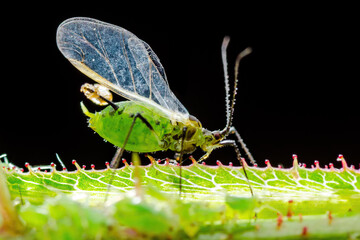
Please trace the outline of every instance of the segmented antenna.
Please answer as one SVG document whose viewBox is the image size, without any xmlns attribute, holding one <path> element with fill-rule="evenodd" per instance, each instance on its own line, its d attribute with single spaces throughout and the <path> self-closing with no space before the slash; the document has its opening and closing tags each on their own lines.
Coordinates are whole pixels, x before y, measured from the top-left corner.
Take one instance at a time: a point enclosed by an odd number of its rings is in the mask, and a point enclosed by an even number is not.
<svg viewBox="0 0 360 240">
<path fill-rule="evenodd" d="M 230 40 L 230 38 L 229 36 L 225 36 L 223 40 L 223 41 L 221 49 L 222 60 L 224 72 L 225 90 L 226 94 L 225 98 L 226 104 L 226 109 L 227 125 L 225 126 L 229 126 L 230 120 L 231 122 L 230 101 L 230 93 L 229 78 L 227 65 L 227 55 L 226 50 Z"/>
<path fill-rule="evenodd" d="M 242 58 L 248 55 L 252 52 L 252 48 L 248 47 L 238 54 L 237 58 L 236 59 L 234 70 L 235 74 L 234 75 L 235 80 L 234 83 L 234 89 L 233 94 L 232 101 L 230 109 L 231 111 L 229 125 L 226 127 L 230 128 L 232 124 L 233 115 L 234 111 L 234 107 L 236 99 L 237 89 L 238 77 L 239 69 L 239 65 Z"/>
<path fill-rule="evenodd" d="M 235 70 L 234 81 L 234 88 L 231 102 L 231 106 L 230 107 L 229 93 L 230 89 L 229 88 L 227 68 L 226 53 L 226 48 L 229 42 L 229 38 L 225 37 L 223 42 L 222 51 L 222 56 L 224 68 L 225 78 L 226 99 L 227 117 L 227 122 L 226 126 L 222 132 L 222 135 L 226 136 L 229 134 L 232 123 L 234 110 L 235 100 L 236 102 L 237 86 L 238 80 L 239 66 L 241 59 L 246 56 L 252 52 L 252 49 L 249 47 L 245 49 L 241 52 L 238 55 L 236 59 L 234 70 Z"/>
</svg>

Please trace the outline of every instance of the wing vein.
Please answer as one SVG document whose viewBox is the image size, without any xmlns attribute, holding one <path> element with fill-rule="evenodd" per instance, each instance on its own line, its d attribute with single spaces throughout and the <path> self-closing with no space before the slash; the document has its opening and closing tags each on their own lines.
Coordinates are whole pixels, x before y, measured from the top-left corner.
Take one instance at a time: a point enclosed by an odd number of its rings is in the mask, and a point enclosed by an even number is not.
<svg viewBox="0 0 360 240">
<path fill-rule="evenodd" d="M 89 41 L 87 39 L 82 32 L 82 37 L 85 42 L 101 56 L 106 62 L 111 70 L 114 77 L 118 84 L 119 84 L 119 82 L 115 72 L 112 65 L 109 60 Z"/>
<path fill-rule="evenodd" d="M 101 55 L 108 64 L 108 65 L 110 68 L 117 83 L 120 84 L 114 69 L 112 64 L 111 63 L 109 58 L 105 47 L 102 40 L 100 32 L 99 32 L 97 28 L 96 30 L 98 31 L 94 34 L 96 34 L 97 40 L 102 52 L 103 52 L 103 55 Z"/>
<path fill-rule="evenodd" d="M 128 56 L 125 44 L 125 40 L 123 35 L 122 33 L 123 51 L 124 55 L 127 63 L 131 79 L 133 84 L 134 92 L 137 93 L 135 81 L 133 74 L 133 73 L 130 62 Z"/>
<path fill-rule="evenodd" d="M 149 64 L 149 93 L 150 91 L 149 95 L 149 99 L 152 99 L 152 68 L 151 66 L 153 65 Z"/>
<path fill-rule="evenodd" d="M 158 69 L 150 56 L 148 54 L 148 57 L 150 61 L 149 65 L 152 65 L 150 64 L 154 65 L 157 72 L 160 76 L 161 76 L 161 75 Z M 164 107 L 169 108 L 169 106 L 167 102 L 163 100 L 165 99 L 161 98 L 158 98 L 159 102 L 161 102 L 161 105 L 166 106 Z M 158 89 L 156 85 L 154 85 L 154 89 L 155 89 L 157 90 L 153 92 L 156 92 L 157 95 L 160 95 L 160 91 Z M 162 97 L 164 97 L 163 95 Z M 151 75 L 151 72 L 150 73 Z"/>
</svg>

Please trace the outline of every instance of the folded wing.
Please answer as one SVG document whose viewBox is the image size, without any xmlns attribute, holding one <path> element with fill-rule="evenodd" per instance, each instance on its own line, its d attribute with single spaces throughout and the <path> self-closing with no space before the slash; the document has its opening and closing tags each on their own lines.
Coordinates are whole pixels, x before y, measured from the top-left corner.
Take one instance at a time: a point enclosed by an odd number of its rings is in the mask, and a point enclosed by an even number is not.
<svg viewBox="0 0 360 240">
<path fill-rule="evenodd" d="M 82 72 L 99 83 L 109 88 L 113 92 L 126 98 L 135 101 L 146 106 L 150 105 L 157 108 L 170 118 L 180 121 L 187 119 L 189 115 L 186 109 L 175 96 L 170 89 L 166 77 L 165 72 L 156 54 L 151 50 L 150 46 L 138 38 L 130 32 L 120 27 L 89 18 L 72 18 L 63 22 L 59 27 L 57 33 L 57 43 L 60 50 L 69 61 Z"/>
</svg>

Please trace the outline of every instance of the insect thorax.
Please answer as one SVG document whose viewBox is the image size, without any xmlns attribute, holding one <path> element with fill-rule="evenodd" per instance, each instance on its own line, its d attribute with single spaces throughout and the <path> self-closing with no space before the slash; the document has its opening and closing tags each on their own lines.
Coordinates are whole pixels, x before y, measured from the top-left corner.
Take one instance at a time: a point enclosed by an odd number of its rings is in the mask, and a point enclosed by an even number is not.
<svg viewBox="0 0 360 240">
<path fill-rule="evenodd" d="M 181 123 L 178 123 L 181 127 L 182 130 L 185 126 L 186 128 L 186 133 L 183 146 L 181 147 L 181 141 L 179 141 L 182 136 L 183 135 L 178 135 L 177 134 L 176 139 L 180 139 L 172 144 L 177 145 L 170 150 L 172 150 L 176 152 L 180 152 L 181 150 L 185 153 L 191 153 L 198 147 L 199 147 L 206 152 L 210 150 L 215 143 L 216 141 L 213 135 L 209 130 L 202 128 L 202 126 L 199 120 L 198 120 L 194 117 L 190 115 L 188 120 L 185 124 Z M 174 135 L 173 138 L 175 137 Z"/>
</svg>

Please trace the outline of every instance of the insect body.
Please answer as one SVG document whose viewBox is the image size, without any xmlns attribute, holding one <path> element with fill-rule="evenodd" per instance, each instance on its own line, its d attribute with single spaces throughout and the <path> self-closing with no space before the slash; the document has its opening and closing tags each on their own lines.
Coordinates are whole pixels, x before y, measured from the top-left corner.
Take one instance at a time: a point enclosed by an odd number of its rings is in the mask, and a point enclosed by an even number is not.
<svg viewBox="0 0 360 240">
<path fill-rule="evenodd" d="M 118 109 L 109 106 L 100 112 L 94 114 L 89 112 L 82 104 L 83 112 L 89 117 L 89 126 L 102 137 L 117 146 L 122 147 L 133 120 L 135 113 L 140 113 L 143 118 L 146 119 L 148 126 L 140 121 L 136 121 L 128 141 L 125 148 L 126 150 L 138 152 L 152 152 L 169 149 L 176 152 L 183 150 L 184 153 L 191 153 L 198 147 L 202 147 L 206 152 L 208 143 L 212 141 L 216 141 L 211 132 L 202 128 L 200 122 L 194 120 L 190 120 L 186 123 L 178 122 L 173 123 L 167 118 L 163 116 L 159 110 L 150 106 L 145 107 L 132 101 L 125 101 L 117 103 Z M 186 125 L 187 131 L 184 140 L 183 147 L 181 150 L 181 144 L 182 130 Z"/>
<path fill-rule="evenodd" d="M 196 118 L 190 115 L 186 109 L 170 90 L 164 70 L 156 54 L 151 50 L 150 46 L 128 31 L 120 27 L 89 18 L 73 18 L 65 21 L 59 26 L 57 33 L 57 43 L 60 50 L 71 63 L 82 72 L 100 84 L 113 92 L 130 100 L 118 103 L 113 103 L 108 99 L 88 93 L 92 100 L 99 101 L 99 97 L 110 105 L 100 112 L 90 113 L 82 103 L 82 109 L 89 118 L 90 127 L 102 137 L 120 148 L 137 152 L 151 152 L 169 149 L 180 154 L 193 152 L 198 146 L 207 153 L 200 160 L 206 159 L 213 149 L 225 146 L 233 146 L 240 162 L 240 152 L 235 141 L 225 139 L 229 134 L 233 133 L 251 160 L 253 159 L 235 128 L 231 126 L 237 85 L 235 81 L 233 96 L 231 104 L 229 98 L 229 92 L 226 63 L 226 49 L 229 39 L 225 37 L 222 50 L 224 66 L 227 100 L 227 125 L 222 131 L 207 131 Z M 247 49 L 238 55 L 235 70 L 235 79 L 237 78 L 237 68 L 241 58 L 251 52 Z"/>
</svg>

